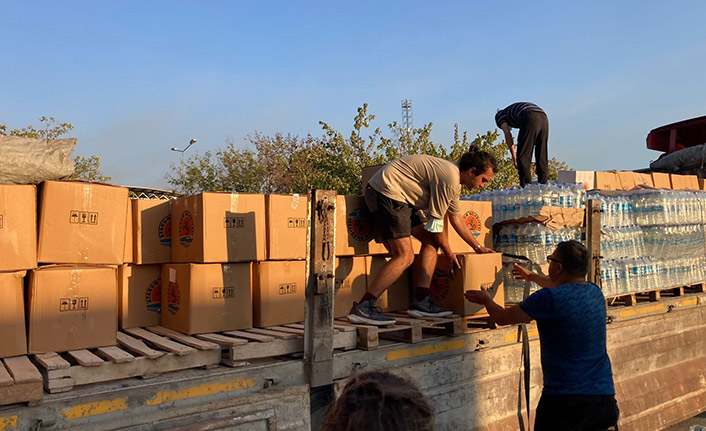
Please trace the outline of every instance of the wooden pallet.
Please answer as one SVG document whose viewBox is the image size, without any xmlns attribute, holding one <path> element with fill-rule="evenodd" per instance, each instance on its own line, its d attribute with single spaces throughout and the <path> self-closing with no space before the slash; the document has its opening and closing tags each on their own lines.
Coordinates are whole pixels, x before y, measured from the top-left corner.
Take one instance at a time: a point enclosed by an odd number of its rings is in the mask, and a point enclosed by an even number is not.
<svg viewBox="0 0 706 431">
<path fill-rule="evenodd" d="M 199 334 L 194 337 L 217 344 L 223 349 L 221 363 L 228 366 L 236 367 L 248 364 L 250 360 L 256 359 L 299 354 L 304 353 L 304 323 L 296 323 L 264 328 L 254 328 L 245 330 L 229 331 L 219 333 Z M 355 329 L 346 326 L 334 325 L 334 333 L 333 348 L 346 350 L 356 348 L 356 336 Z"/>
<path fill-rule="evenodd" d="M 31 362 L 27 356 L 17 356 L 1 359 L 0 362 L 0 405 L 7 405 L 17 403 L 27 403 L 31 406 L 37 405 L 41 403 L 43 397 L 42 382 L 42 377 L 38 369 Z"/>
<path fill-rule="evenodd" d="M 400 313 L 386 313 L 386 315 L 395 319 L 398 325 L 412 325 L 421 324 L 423 333 L 438 335 L 456 336 L 461 335 L 467 332 L 463 316 L 455 315 L 451 315 L 444 317 L 430 317 L 416 318 L 411 316 L 406 313 L 398 312 Z"/>
<path fill-rule="evenodd" d="M 702 282 L 693 285 L 673 287 L 642 292 L 634 292 L 613 296 L 606 298 L 608 306 L 621 305 L 628 306 L 632 306 L 639 303 L 660 301 L 663 296 L 668 297 L 676 297 L 685 295 L 687 293 L 702 293 L 706 291 L 706 282 Z"/>
<path fill-rule="evenodd" d="M 340 319 L 335 321 L 338 325 L 351 327 L 357 330 L 357 346 L 362 349 L 367 350 L 379 347 L 381 338 L 410 343 L 417 343 L 423 339 L 422 330 L 425 321 L 407 317 L 409 318 L 398 320 L 396 324 L 385 326 L 375 326 L 352 323 L 347 320 Z"/>
<path fill-rule="evenodd" d="M 498 327 L 489 315 L 481 316 L 474 316 L 461 316 L 465 324 L 465 332 L 468 333 L 478 329 L 494 329 Z"/>
<path fill-rule="evenodd" d="M 216 366 L 220 360 L 220 345 L 185 335 L 159 326 L 155 327 L 123 329 L 117 333 L 118 345 L 87 350 L 78 350 L 58 353 L 52 352 L 32 356 L 33 360 L 38 366 L 42 376 L 45 390 L 50 393 L 69 391 L 75 386 L 122 379 L 132 377 L 153 377 L 165 372 L 196 368 L 206 368 Z"/>
</svg>

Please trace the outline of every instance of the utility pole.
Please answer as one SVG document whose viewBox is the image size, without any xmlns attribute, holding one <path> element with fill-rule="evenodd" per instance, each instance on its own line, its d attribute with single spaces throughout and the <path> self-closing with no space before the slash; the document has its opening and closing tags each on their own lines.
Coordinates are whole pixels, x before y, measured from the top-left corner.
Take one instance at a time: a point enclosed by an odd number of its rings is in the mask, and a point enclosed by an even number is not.
<svg viewBox="0 0 706 431">
<path fill-rule="evenodd" d="M 405 99 L 401 101 L 402 113 L 402 127 L 404 131 L 406 137 L 409 139 L 411 136 L 413 128 L 412 105 L 412 99 Z"/>
<path fill-rule="evenodd" d="M 184 156 L 184 152 L 189 149 L 192 145 L 196 143 L 198 141 L 194 138 L 192 138 L 189 143 L 184 149 L 180 149 L 176 147 L 172 147 L 170 151 L 180 152 L 181 154 L 180 176 L 182 181 L 184 180 L 185 173 Z M 184 192 L 184 188 L 182 185 L 182 192 Z"/>
</svg>

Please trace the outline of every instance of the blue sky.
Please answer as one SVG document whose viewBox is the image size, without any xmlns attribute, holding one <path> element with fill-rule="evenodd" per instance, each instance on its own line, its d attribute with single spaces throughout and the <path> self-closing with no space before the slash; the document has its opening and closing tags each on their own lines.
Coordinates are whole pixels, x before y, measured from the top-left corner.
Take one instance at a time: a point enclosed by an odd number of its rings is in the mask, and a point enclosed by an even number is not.
<svg viewBox="0 0 706 431">
<path fill-rule="evenodd" d="M 415 126 L 433 122 L 432 140 L 446 145 L 452 141 L 454 122 L 472 136 L 495 128 L 494 111 L 516 101 L 533 101 L 544 108 L 550 119 L 549 156 L 567 162 L 571 168 L 582 170 L 632 169 L 646 166 L 659 154 L 646 149 L 645 136 L 653 127 L 706 114 L 706 2 L 700 1 L 448 1 L 444 2 L 400 1 L 312 2 L 276 1 L 116 1 L 64 1 L 25 2 L 0 1 L 3 14 L 0 45 L 0 122 L 13 129 L 35 124 L 44 115 L 75 124 L 72 135 L 79 139 L 75 154 L 101 156 L 102 171 L 117 184 L 169 188 L 164 176 L 180 158 L 170 147 L 184 148 L 192 137 L 198 140 L 185 156 L 225 147 L 227 138 L 245 149 L 247 135 L 255 132 L 321 135 L 320 119 L 348 135 L 357 107 L 366 102 L 376 118 L 374 128 L 401 119 L 401 99 L 412 99 Z"/>
</svg>

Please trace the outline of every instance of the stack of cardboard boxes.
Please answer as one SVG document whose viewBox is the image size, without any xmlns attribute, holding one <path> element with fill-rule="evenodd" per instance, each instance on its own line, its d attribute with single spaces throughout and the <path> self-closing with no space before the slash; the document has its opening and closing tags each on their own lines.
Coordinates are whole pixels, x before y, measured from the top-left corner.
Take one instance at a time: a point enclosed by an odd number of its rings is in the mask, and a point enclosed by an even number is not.
<svg viewBox="0 0 706 431">
<path fill-rule="evenodd" d="M 694 175 L 683 175 L 663 173 L 641 173 L 629 171 L 610 171 L 606 172 L 594 171 L 558 171 L 558 183 L 582 183 L 586 189 L 611 190 L 631 190 L 637 186 L 642 185 L 652 187 L 677 190 L 706 190 L 706 185 L 703 180 Z"/>
</svg>

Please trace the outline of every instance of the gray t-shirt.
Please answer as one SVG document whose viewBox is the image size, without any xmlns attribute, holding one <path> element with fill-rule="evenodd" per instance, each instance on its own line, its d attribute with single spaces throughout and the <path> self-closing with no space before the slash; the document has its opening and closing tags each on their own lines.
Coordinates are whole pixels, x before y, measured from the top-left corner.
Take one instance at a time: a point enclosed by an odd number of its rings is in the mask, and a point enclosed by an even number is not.
<svg viewBox="0 0 706 431">
<path fill-rule="evenodd" d="M 401 157 L 389 163 L 373 175 L 368 184 L 377 191 L 391 199 L 409 204 L 418 209 L 424 210 L 432 217 L 436 219 L 443 219 L 446 213 L 456 214 L 460 213 L 459 201 L 461 190 L 459 167 L 453 162 L 427 155 L 413 155 Z"/>
</svg>

